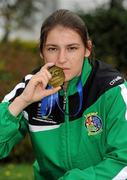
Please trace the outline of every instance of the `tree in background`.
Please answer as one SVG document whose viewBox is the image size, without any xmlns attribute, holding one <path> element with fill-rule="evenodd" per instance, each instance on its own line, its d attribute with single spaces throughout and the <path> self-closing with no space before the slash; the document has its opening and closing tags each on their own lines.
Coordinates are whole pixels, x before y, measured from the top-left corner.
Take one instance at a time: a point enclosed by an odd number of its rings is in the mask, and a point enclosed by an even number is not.
<svg viewBox="0 0 127 180">
<path fill-rule="evenodd" d="M 2 40 L 2 42 L 7 42 L 11 33 L 17 31 L 15 30 L 23 29 L 27 29 L 32 30 L 36 24 L 38 20 L 39 14 L 42 20 L 43 16 L 44 17 L 48 7 L 51 8 L 50 4 L 51 5 L 53 6 L 53 9 L 57 3 L 57 0 L 55 0 L 49 4 L 49 0 L 10 0 L 0 0 L 0 22 L 1 24 L 0 29 L 1 27 L 4 33 Z"/>
<path fill-rule="evenodd" d="M 95 48 L 95 51 L 96 57 L 102 60 L 112 64 L 120 70 L 122 71 L 126 71 L 127 67 L 127 22 L 127 11 L 123 5 L 123 0 L 111 0 L 108 6 L 106 6 L 100 7 L 93 12 L 85 14 L 81 13 L 80 12 L 80 16 L 83 18 L 87 25 L 90 33 L 90 37 L 92 38 Z"/>
<path fill-rule="evenodd" d="M 123 5 L 124 0 L 110 0 L 109 3 L 109 5 L 110 9 L 114 9 L 112 8 L 119 9 L 123 9 L 124 8 Z"/>
</svg>

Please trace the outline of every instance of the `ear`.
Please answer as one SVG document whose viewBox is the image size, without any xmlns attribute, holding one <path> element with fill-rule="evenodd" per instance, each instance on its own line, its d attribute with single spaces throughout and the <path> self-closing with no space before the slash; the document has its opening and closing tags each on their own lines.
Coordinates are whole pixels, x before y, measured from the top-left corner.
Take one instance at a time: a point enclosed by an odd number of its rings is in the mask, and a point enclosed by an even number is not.
<svg viewBox="0 0 127 180">
<path fill-rule="evenodd" d="M 87 42 L 87 48 L 85 50 L 85 57 L 89 57 L 91 55 L 92 47 L 92 42 L 93 41 L 89 40 Z"/>
<path fill-rule="evenodd" d="M 40 55 L 41 59 L 43 59 L 43 55 L 40 51 Z"/>
</svg>

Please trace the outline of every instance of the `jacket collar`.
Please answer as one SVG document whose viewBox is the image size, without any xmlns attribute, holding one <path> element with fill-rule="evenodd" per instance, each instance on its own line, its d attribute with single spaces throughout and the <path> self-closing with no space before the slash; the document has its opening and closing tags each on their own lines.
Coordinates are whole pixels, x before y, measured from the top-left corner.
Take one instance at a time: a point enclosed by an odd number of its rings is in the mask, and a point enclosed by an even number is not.
<svg viewBox="0 0 127 180">
<path fill-rule="evenodd" d="M 80 76 L 75 77 L 71 80 L 69 82 L 67 88 L 67 95 L 72 95 L 77 92 L 77 84 L 80 79 L 81 79 L 83 87 L 90 73 L 92 68 L 87 57 L 86 59 L 85 57 L 82 69 L 82 72 Z M 61 93 L 63 94 L 62 91 Z"/>
</svg>

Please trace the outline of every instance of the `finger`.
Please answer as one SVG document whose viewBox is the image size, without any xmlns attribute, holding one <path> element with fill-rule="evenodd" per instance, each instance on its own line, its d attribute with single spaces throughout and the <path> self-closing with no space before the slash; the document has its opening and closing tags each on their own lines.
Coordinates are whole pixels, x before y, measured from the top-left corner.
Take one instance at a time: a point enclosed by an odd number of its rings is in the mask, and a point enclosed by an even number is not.
<svg viewBox="0 0 127 180">
<path fill-rule="evenodd" d="M 40 75 L 39 73 L 38 77 L 41 81 L 42 85 L 42 88 L 45 89 L 49 81 L 52 77 L 50 73 L 46 70 L 42 72 L 40 72 Z"/>
<path fill-rule="evenodd" d="M 49 81 L 52 77 L 50 73 L 47 69 L 42 69 L 44 70 L 40 71 L 35 75 L 34 76 L 33 78 L 36 82 L 38 78 L 39 79 L 41 80 L 38 80 L 43 82 L 41 83 L 45 85 L 44 86 L 48 84 Z"/>
<path fill-rule="evenodd" d="M 47 77 L 48 79 L 48 80 L 52 78 L 52 76 L 50 72 L 46 69 L 42 69 L 44 70 L 39 73 L 41 74 L 42 72 L 42 75 Z"/>
<path fill-rule="evenodd" d="M 49 80 L 48 79 L 45 75 L 43 78 L 41 77 L 38 78 L 38 83 L 41 85 L 42 89 L 45 89 L 47 85 Z"/>
<path fill-rule="evenodd" d="M 40 70 L 41 71 L 45 69 L 48 69 L 54 65 L 56 63 L 51 62 L 50 63 L 46 63 Z"/>
<path fill-rule="evenodd" d="M 42 76 L 38 74 L 38 75 L 33 76 L 29 83 L 28 83 L 30 87 L 31 85 L 31 89 L 33 87 L 34 88 L 38 86 L 39 85 L 41 85 L 43 90 L 44 88 L 45 90 L 45 86 L 46 87 L 48 82 L 48 78 L 45 76 L 44 75 Z"/>
</svg>

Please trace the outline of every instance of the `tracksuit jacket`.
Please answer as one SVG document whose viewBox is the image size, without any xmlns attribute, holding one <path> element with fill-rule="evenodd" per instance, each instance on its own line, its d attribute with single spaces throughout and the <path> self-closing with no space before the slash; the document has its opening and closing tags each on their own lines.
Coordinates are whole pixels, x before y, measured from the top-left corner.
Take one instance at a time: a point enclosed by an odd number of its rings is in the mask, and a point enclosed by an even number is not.
<svg viewBox="0 0 127 180">
<path fill-rule="evenodd" d="M 83 65 L 82 73 L 80 77 L 76 77 L 69 82 L 66 92 L 60 89 L 59 96 L 59 105 L 56 104 L 50 115 L 47 119 L 42 118 L 40 111 L 41 101 L 30 105 L 21 113 L 15 118 L 8 110 L 8 105 L 14 100 L 16 96 L 20 95 L 31 78 L 38 70 L 37 70 L 32 73 L 27 75 L 10 93 L 6 95 L 0 106 L 0 157 L 1 159 L 7 156 L 15 145 L 22 140 L 26 133 L 29 133 L 36 159 L 34 166 L 34 175 L 36 180 L 112 180 L 123 180 L 127 179 L 127 88 L 127 84 L 123 77 L 119 72 L 108 65 L 100 61 L 95 61 L 93 65 L 89 62 L 86 58 Z M 74 116 L 79 107 L 80 101 L 79 95 L 77 91 L 77 83 L 81 80 L 83 87 L 83 103 L 80 112 Z M 65 109 L 66 113 L 62 113 L 61 109 Z"/>
</svg>

